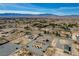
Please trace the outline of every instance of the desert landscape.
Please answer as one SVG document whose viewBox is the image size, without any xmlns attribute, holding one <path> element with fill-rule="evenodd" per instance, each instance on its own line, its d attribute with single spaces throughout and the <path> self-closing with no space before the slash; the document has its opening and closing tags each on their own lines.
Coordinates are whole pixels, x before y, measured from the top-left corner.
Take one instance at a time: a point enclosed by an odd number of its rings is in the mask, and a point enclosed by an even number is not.
<svg viewBox="0 0 79 59">
<path fill-rule="evenodd" d="M 58 16 L 54 17 L 56 16 L 48 17 L 35 16 L 33 17 L 0 17 L 0 56 L 63 56 L 61 55 L 66 56 L 79 56 L 79 17 L 71 17 L 61 16 L 63 17 Z"/>
</svg>

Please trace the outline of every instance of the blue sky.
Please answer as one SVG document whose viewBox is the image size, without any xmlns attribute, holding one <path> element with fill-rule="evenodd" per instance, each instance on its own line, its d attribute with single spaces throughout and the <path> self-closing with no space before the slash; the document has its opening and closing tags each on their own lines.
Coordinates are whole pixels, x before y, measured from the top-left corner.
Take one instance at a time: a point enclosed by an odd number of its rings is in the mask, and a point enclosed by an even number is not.
<svg viewBox="0 0 79 59">
<path fill-rule="evenodd" d="M 79 15 L 79 3 L 0 3 L 0 13 L 16 13 L 29 14 L 44 14 L 45 13 L 50 14 L 63 15 Z"/>
</svg>

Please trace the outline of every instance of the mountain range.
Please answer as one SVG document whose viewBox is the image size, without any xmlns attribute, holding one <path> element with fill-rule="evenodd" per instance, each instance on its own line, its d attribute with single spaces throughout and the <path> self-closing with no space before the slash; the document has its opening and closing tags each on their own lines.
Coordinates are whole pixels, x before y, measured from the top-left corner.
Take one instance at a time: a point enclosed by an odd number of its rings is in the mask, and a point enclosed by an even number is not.
<svg viewBox="0 0 79 59">
<path fill-rule="evenodd" d="M 0 13 L 0 17 L 19 17 L 32 16 L 55 16 L 56 17 L 61 15 L 49 14 L 26 14 L 14 13 L 2 13 L 1 15 Z M 79 17 L 79 15 L 63 15 L 65 16 L 60 16 L 63 17 Z"/>
</svg>

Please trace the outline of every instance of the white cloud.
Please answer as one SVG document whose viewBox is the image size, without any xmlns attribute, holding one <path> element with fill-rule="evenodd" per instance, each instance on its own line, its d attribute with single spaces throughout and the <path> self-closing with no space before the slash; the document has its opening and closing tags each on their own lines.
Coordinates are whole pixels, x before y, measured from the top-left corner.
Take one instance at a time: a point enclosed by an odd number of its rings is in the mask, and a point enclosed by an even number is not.
<svg viewBox="0 0 79 59">
<path fill-rule="evenodd" d="M 67 7 L 53 8 L 49 8 L 51 9 L 47 8 L 49 9 L 45 8 L 38 6 L 37 6 L 30 4 L 25 5 L 27 6 L 23 5 L 13 4 L 9 3 L 11 4 L 0 4 L 0 13 L 15 13 L 28 14 L 42 14 L 47 13 L 59 15 L 63 15 L 74 14 L 78 14 L 79 13 L 78 9 L 79 11 L 79 7 Z M 1 10 L 1 8 L 2 8 L 2 9 Z"/>
<path fill-rule="evenodd" d="M 10 10 L 0 10 L 0 13 L 15 13 L 26 14 L 43 14 L 41 12 L 37 12 L 29 11 L 22 11 Z"/>
<path fill-rule="evenodd" d="M 56 14 L 61 15 L 79 15 L 79 7 L 61 7 L 56 9 L 55 8 Z"/>
</svg>

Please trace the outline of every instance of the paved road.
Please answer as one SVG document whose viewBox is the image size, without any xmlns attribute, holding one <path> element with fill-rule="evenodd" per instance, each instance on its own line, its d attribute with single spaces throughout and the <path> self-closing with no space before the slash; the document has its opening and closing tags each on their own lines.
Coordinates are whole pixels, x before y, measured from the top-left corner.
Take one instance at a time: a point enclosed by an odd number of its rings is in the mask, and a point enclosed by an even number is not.
<svg viewBox="0 0 79 59">
<path fill-rule="evenodd" d="M 48 47 L 50 44 L 52 39 L 51 36 L 47 35 L 43 36 L 43 39 L 46 39 L 44 40 L 48 39 L 50 41 L 48 42 L 42 42 L 45 43 L 40 50 L 40 48 L 33 47 L 33 44 L 37 42 L 36 41 L 42 40 L 38 38 L 40 37 L 40 36 L 35 40 L 34 40 L 25 46 L 29 46 L 30 47 L 26 47 L 26 48 L 37 55 L 41 55 L 39 56 L 43 55 L 43 51 L 45 51 Z"/>
<path fill-rule="evenodd" d="M 47 35 L 46 35 L 42 38 L 46 40 L 47 39 L 50 41 L 48 42 L 43 42 L 45 43 L 42 47 L 42 49 L 39 49 L 32 46 L 36 41 L 40 40 L 42 39 L 38 39 L 40 36 L 36 38 L 36 39 L 32 41 L 28 44 L 25 46 L 30 46 L 25 48 L 29 49 L 29 51 L 33 52 L 37 55 L 43 55 L 43 51 L 45 51 L 48 47 L 50 44 L 52 39 L 51 36 Z M 6 43 L 6 44 L 0 46 L 0 56 L 7 56 L 16 51 L 17 49 L 16 48 L 20 49 L 22 47 L 19 45 L 10 43 Z"/>
<path fill-rule="evenodd" d="M 16 48 L 21 48 L 21 46 L 16 44 L 8 43 L 7 44 L 1 45 L 0 48 L 0 56 L 7 56 L 11 54 L 13 52 L 17 50 Z"/>
</svg>

